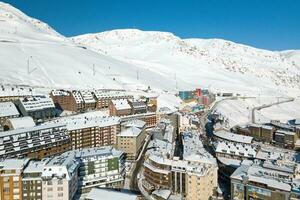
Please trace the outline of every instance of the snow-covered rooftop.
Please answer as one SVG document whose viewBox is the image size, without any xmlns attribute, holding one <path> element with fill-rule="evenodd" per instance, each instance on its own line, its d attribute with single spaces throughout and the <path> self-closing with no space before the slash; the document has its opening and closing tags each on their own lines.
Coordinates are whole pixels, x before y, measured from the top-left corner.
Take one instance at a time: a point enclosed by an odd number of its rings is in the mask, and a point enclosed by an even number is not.
<svg viewBox="0 0 300 200">
<path fill-rule="evenodd" d="M 128 128 L 123 131 L 122 131 L 116 136 L 119 137 L 138 137 L 142 132 L 142 130 L 134 126 L 133 126 L 129 128 Z"/>
<path fill-rule="evenodd" d="M 285 191 L 290 192 L 292 187 L 291 186 L 290 181 L 291 179 L 285 174 L 281 172 L 274 170 L 267 169 L 258 165 L 253 164 L 252 166 L 247 165 L 243 165 L 238 168 L 231 176 L 231 178 L 237 179 L 241 181 L 243 181 L 243 177 L 248 177 L 248 181 L 250 182 L 254 182 L 268 185 L 268 187 Z"/>
<path fill-rule="evenodd" d="M 131 109 L 131 107 L 128 102 L 127 99 L 119 99 L 115 100 L 111 100 L 116 109 L 119 110 Z"/>
<path fill-rule="evenodd" d="M 243 144 L 231 142 L 219 141 L 215 143 L 215 150 L 217 153 L 221 153 L 226 154 L 235 155 L 243 157 L 255 158 L 257 153 L 257 149 L 255 146 L 248 144 Z"/>
<path fill-rule="evenodd" d="M 26 164 L 28 163 L 29 159 L 27 158 L 25 159 L 6 159 L 0 162 L 0 168 L 4 170 L 8 170 L 15 169 L 19 170 L 23 169 Z"/>
<path fill-rule="evenodd" d="M 26 117 L 14 118 L 9 119 L 9 120 L 11 124 L 14 129 L 27 128 L 34 127 L 35 125 L 35 123 L 31 116 L 24 116 Z"/>
<path fill-rule="evenodd" d="M 95 103 L 96 101 L 94 98 L 94 97 L 91 91 L 87 90 L 81 90 L 80 92 L 83 100 L 85 104 L 86 103 Z"/>
<path fill-rule="evenodd" d="M 252 143 L 253 137 L 241 135 L 232 133 L 228 131 L 224 130 L 220 130 L 218 131 L 214 131 L 213 134 L 219 138 L 224 139 L 230 141 L 241 143 L 250 144 Z"/>
<path fill-rule="evenodd" d="M 15 105 L 11 102 L 0 102 L 0 117 L 16 116 L 20 115 L 19 114 L 19 113 Z"/>
<path fill-rule="evenodd" d="M 59 122 L 59 123 L 66 124 L 67 128 L 69 131 L 74 130 L 92 127 L 104 127 L 111 126 L 115 125 L 120 124 L 120 118 L 115 116 L 102 116 L 98 115 L 94 116 L 93 115 L 89 116 L 85 114 L 79 114 L 77 115 L 64 117 L 58 118 L 54 120 L 47 122 L 47 124 L 51 124 Z"/>
<path fill-rule="evenodd" d="M 37 97 L 24 98 L 20 100 L 20 101 L 23 106 L 27 111 L 31 111 L 50 108 L 55 108 L 55 106 L 53 100 L 51 98 L 44 96 L 35 96 Z"/>
<path fill-rule="evenodd" d="M 89 200 L 104 200 L 102 199 L 109 200 L 137 200 L 137 195 L 132 193 L 116 191 L 107 189 L 97 188 L 92 188 L 92 190 L 87 194 L 86 199 Z"/>
<path fill-rule="evenodd" d="M 69 96 L 70 94 L 71 93 L 65 90 L 52 90 L 51 93 L 53 96 Z"/>
<path fill-rule="evenodd" d="M 1 85 L 0 88 L 0 97 L 5 96 L 9 97 L 13 97 L 30 96 L 34 94 L 34 93 L 33 89 L 29 87 L 23 86 L 17 86 Z"/>
<path fill-rule="evenodd" d="M 140 129 L 144 128 L 146 124 L 147 123 L 143 121 L 138 119 L 132 119 L 134 120 L 130 120 L 123 123 L 121 124 L 125 127 L 136 127 Z"/>
</svg>

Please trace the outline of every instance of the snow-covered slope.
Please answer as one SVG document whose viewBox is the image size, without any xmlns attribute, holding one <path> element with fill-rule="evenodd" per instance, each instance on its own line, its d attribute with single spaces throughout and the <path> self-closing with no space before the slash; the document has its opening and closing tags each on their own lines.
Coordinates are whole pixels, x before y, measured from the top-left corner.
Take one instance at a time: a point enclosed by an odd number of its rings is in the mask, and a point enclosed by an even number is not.
<svg viewBox="0 0 300 200">
<path fill-rule="evenodd" d="M 132 89 L 148 87 L 165 90 L 189 89 L 197 86 L 210 88 L 216 91 L 230 91 L 242 93 L 252 93 L 277 94 L 295 96 L 300 96 L 300 51 L 294 51 L 274 52 L 257 49 L 227 41 L 215 39 L 208 40 L 196 39 L 181 39 L 170 33 L 160 32 L 147 32 L 129 29 L 109 31 L 97 34 L 89 34 L 71 38 L 66 38 L 41 21 L 32 18 L 11 6 L 0 2 L 0 84 L 22 84 L 47 87 L 118 88 Z"/>
<path fill-rule="evenodd" d="M 300 51 L 295 51 L 275 52 L 258 49 L 224 40 L 216 39 L 182 39 L 170 33 L 149 31 L 148 32 L 132 29 L 124 29 L 110 31 L 94 34 L 88 34 L 79 36 L 72 38 L 75 43 L 86 46 L 95 51 L 103 55 L 108 55 L 128 63 L 139 65 L 142 68 L 159 73 L 163 76 L 168 77 L 173 77 L 173 81 L 168 84 L 176 85 L 175 77 L 177 80 L 177 87 L 184 88 L 184 85 L 208 87 L 217 90 L 239 92 L 278 94 L 299 95 L 300 85 Z M 139 76 L 143 79 L 143 73 Z"/>
<path fill-rule="evenodd" d="M 150 72 L 141 79 L 137 80 L 137 71 L 145 74 L 146 71 L 132 64 L 123 62 L 106 55 L 101 55 L 82 46 L 75 44 L 69 39 L 59 34 L 46 24 L 28 16 L 11 6 L 0 2 L 0 67 L 1 71 L 0 76 L 0 84 L 24 84 L 33 86 L 52 87 L 64 87 L 99 88 L 103 87 L 108 88 L 129 88 L 146 87 L 149 85 L 160 88 L 169 89 L 168 85 L 162 86 L 160 80 L 171 81 L 154 72 Z"/>
</svg>

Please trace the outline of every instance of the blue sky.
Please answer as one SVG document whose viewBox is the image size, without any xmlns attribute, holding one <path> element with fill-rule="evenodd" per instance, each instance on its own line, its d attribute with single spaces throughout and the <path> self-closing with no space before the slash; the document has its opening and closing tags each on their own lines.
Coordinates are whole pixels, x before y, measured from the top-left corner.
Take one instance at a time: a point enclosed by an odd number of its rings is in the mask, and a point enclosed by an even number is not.
<svg viewBox="0 0 300 200">
<path fill-rule="evenodd" d="M 261 48 L 273 50 L 300 49 L 300 0 L 208 0 L 204 1 L 200 0 L 92 0 L 3 0 L 21 10 L 30 16 L 37 18 L 47 23 L 63 35 L 68 36 L 72 36 L 87 33 L 92 33 L 115 29 L 126 28 L 136 28 L 144 30 L 169 31 L 182 38 L 221 38 Z"/>
</svg>

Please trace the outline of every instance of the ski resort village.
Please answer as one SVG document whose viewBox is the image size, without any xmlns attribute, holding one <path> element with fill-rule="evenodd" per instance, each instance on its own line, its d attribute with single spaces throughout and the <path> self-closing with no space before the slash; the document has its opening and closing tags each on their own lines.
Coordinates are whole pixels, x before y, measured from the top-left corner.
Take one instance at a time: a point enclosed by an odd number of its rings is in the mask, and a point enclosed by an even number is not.
<svg viewBox="0 0 300 200">
<path fill-rule="evenodd" d="M 43 22 L 30 17 L 11 5 L 0 2 L 0 200 L 300 200 L 300 51 L 269 51 L 218 39 L 182 39 L 170 33 L 129 29 L 122 29 L 73 37 L 65 37 Z"/>
</svg>

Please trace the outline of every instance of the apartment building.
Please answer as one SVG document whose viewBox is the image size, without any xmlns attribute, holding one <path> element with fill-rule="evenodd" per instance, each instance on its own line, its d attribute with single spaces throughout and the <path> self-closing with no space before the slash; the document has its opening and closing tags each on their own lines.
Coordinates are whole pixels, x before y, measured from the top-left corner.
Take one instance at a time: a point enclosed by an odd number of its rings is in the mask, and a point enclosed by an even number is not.
<svg viewBox="0 0 300 200">
<path fill-rule="evenodd" d="M 137 114 L 133 115 L 123 116 L 119 117 L 121 118 L 121 123 L 123 123 L 127 121 L 130 121 L 135 119 L 137 120 L 141 120 L 145 122 L 146 122 L 146 129 L 152 128 L 156 126 L 157 122 L 157 118 L 156 113 L 152 113 L 148 112 L 148 113 Z"/>
<path fill-rule="evenodd" d="M 117 188 L 123 188 L 124 181 L 125 175 L 125 161 L 123 152 L 115 149 L 110 146 L 106 146 L 102 147 L 90 148 L 76 151 L 76 159 L 79 164 L 79 186 L 80 190 L 79 193 L 85 193 L 89 192 L 92 188 L 96 187 Z"/>
<path fill-rule="evenodd" d="M 0 102 L 0 127 L 3 126 L 4 123 L 7 119 L 19 117 L 19 113 L 15 105 L 11 102 Z"/>
<path fill-rule="evenodd" d="M 42 197 L 43 188 L 42 183 L 42 178 L 41 178 L 45 163 L 47 162 L 43 161 L 30 160 L 28 165 L 26 167 L 23 172 L 22 183 L 22 196 L 23 200 L 43 200 Z"/>
<path fill-rule="evenodd" d="M 74 90 L 71 93 L 70 101 L 70 105 L 69 109 L 70 111 L 79 112 L 84 110 L 84 101 L 81 95 L 80 91 Z"/>
<path fill-rule="evenodd" d="M 56 107 L 57 108 L 61 110 L 67 110 L 71 111 L 71 107 L 72 108 L 76 106 L 72 105 L 72 101 L 73 103 L 75 102 L 70 99 L 74 97 L 71 94 L 71 92 L 64 90 L 52 90 L 50 93 L 50 99 L 51 97 Z"/>
<path fill-rule="evenodd" d="M 145 129 L 140 129 L 134 126 L 132 126 L 120 132 L 117 136 L 117 149 L 121 150 L 122 151 L 126 154 L 127 159 L 131 160 L 135 160 L 139 154 L 139 153 L 141 150 L 143 144 L 146 137 L 146 134 Z"/>
<path fill-rule="evenodd" d="M 300 184 L 299 179 L 294 179 L 294 167 L 277 165 L 273 163 L 266 164 L 258 163 L 252 163 L 254 164 L 240 166 L 231 176 L 231 199 L 259 199 L 268 200 L 275 199 L 286 200 L 290 199 L 295 200 L 300 198 Z"/>
<path fill-rule="evenodd" d="M 43 125 L 27 128 L 18 129 L 4 132 L 0 134 L 0 158 L 30 157 L 31 158 L 41 158 L 52 155 L 64 152 L 70 149 L 70 138 L 67 132 L 66 126 L 61 124 L 49 124 L 47 125 Z"/>
<path fill-rule="evenodd" d="M 137 114 L 146 113 L 148 109 L 147 106 L 146 101 L 140 100 L 135 100 L 131 99 L 133 100 L 128 100 L 128 102 L 131 107 L 131 113 L 133 114 Z"/>
<path fill-rule="evenodd" d="M 122 191 L 109 189 L 105 188 L 93 188 L 88 194 L 85 199 L 86 200 L 104 200 L 102 199 L 109 200 L 141 200 L 143 199 L 136 194 L 126 191 Z"/>
<path fill-rule="evenodd" d="M 78 169 L 79 165 L 76 159 L 75 152 L 70 151 L 63 154 L 50 158 L 45 165 L 43 169 L 42 176 L 41 176 L 43 188 L 42 195 L 42 199 L 53 200 L 72 200 L 76 193 L 78 188 Z"/>
<path fill-rule="evenodd" d="M 8 160 L 1 161 L 0 164 L 0 199 L 3 200 L 22 200 L 22 186 L 23 188 L 22 179 L 23 171 L 29 161 L 29 159 L 6 159 Z"/>
<path fill-rule="evenodd" d="M 19 99 L 16 103 L 17 106 L 23 116 L 30 116 L 35 120 L 47 119 L 55 117 L 57 114 L 55 108 L 55 106 L 51 98 L 44 96 L 35 96 L 35 97 Z"/>
<path fill-rule="evenodd" d="M 144 175 L 145 179 L 141 181 L 144 189 L 154 196 L 158 197 L 161 190 L 165 191 L 169 190 L 170 194 L 174 195 L 178 198 L 192 200 L 209 200 L 216 190 L 218 185 L 217 178 L 218 165 L 215 158 L 207 152 L 205 150 L 197 134 L 184 133 L 183 140 L 183 158 L 175 157 L 172 143 L 156 139 L 150 142 L 146 155 L 144 165 Z"/>
<path fill-rule="evenodd" d="M 84 104 L 84 110 L 94 110 L 96 107 L 96 99 L 94 97 L 93 93 L 91 91 L 87 90 L 83 90 L 81 91 L 80 92 L 80 93 L 82 97 Z"/>
<path fill-rule="evenodd" d="M 131 115 L 132 113 L 131 107 L 127 99 L 119 99 L 115 100 L 110 100 L 109 105 L 109 110 L 110 116 L 124 116 Z"/>
<path fill-rule="evenodd" d="M 30 97 L 34 95 L 34 91 L 32 88 L 23 86 L 15 86 L 1 85 L 0 88 L 0 102 L 15 102 L 20 98 Z"/>
<path fill-rule="evenodd" d="M 92 92 L 97 100 L 96 107 L 98 109 L 107 108 L 109 106 L 109 102 L 112 100 L 125 99 L 133 99 L 133 96 L 125 93 L 126 92 L 120 91 L 112 91 L 114 90 L 108 91 L 100 90 L 96 90 Z"/>
<path fill-rule="evenodd" d="M 95 147 L 111 145 L 116 145 L 116 136 L 120 131 L 120 117 L 105 117 L 98 115 L 95 112 L 95 115 L 90 115 L 80 114 L 73 116 L 62 117 L 51 121 L 47 122 L 47 124 L 53 124 L 57 123 L 66 124 L 66 128 L 70 137 L 71 141 L 71 145 L 72 149 L 79 149 Z"/>
</svg>

